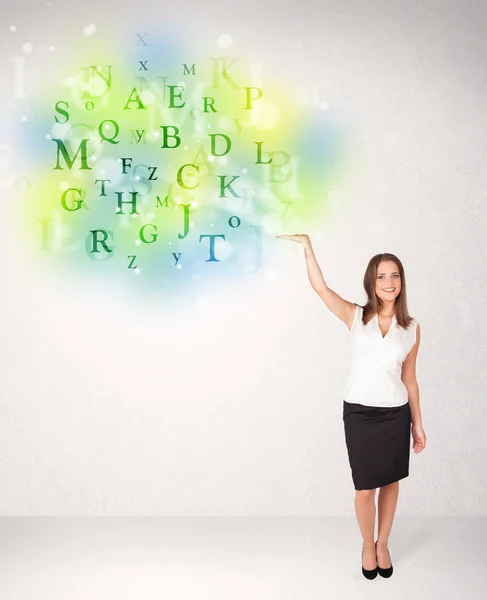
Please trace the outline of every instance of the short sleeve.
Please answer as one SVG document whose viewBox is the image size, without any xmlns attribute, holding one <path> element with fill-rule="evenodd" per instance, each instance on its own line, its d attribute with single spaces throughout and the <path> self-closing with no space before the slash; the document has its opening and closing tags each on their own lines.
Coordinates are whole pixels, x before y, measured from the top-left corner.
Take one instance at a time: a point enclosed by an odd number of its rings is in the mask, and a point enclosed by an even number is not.
<svg viewBox="0 0 487 600">
<path fill-rule="evenodd" d="M 407 356 L 412 349 L 416 343 L 417 339 L 417 325 L 420 323 L 415 319 L 413 319 L 408 330 L 408 332 L 405 351 L 403 360 L 405 360 Z"/>
<path fill-rule="evenodd" d="M 351 333 L 356 329 L 356 325 L 358 321 L 362 318 L 362 312 L 363 308 L 357 304 L 355 302 L 355 310 L 354 317 L 351 328 L 349 331 L 347 326 L 347 330 Z"/>
</svg>

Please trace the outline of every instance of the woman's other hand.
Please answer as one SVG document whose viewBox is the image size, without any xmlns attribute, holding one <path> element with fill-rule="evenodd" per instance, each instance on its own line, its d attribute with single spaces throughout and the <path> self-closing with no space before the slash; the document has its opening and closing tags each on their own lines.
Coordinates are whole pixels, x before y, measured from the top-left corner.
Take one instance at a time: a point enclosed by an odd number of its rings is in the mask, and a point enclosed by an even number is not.
<svg viewBox="0 0 487 600">
<path fill-rule="evenodd" d="M 415 454 L 417 454 L 423 450 L 426 446 L 426 436 L 422 426 L 420 425 L 413 425 L 412 427 L 413 447 Z"/>
</svg>

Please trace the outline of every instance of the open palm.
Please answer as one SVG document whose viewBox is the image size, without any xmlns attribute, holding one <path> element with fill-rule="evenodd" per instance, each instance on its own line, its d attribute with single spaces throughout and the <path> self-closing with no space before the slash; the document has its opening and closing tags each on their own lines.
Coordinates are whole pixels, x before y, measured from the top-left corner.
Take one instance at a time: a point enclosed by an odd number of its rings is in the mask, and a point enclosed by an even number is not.
<svg viewBox="0 0 487 600">
<path fill-rule="evenodd" d="M 275 236 L 276 238 L 283 239 L 296 242 L 298 243 L 305 244 L 309 243 L 310 239 L 308 234 L 291 234 L 289 235 L 279 235 Z"/>
</svg>

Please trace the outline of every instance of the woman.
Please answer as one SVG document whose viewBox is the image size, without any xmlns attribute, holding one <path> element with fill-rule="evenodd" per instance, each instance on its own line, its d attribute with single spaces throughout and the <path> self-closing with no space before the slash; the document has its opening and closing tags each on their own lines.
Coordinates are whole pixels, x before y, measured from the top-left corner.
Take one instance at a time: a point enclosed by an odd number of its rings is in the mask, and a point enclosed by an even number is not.
<svg viewBox="0 0 487 600">
<path fill-rule="evenodd" d="M 362 556 L 362 573 L 368 579 L 374 579 L 378 573 L 389 578 L 393 571 L 390 554 L 387 547 L 396 507 L 399 489 L 399 480 L 409 476 L 409 446 L 412 429 L 413 449 L 416 455 L 425 448 L 426 442 L 419 403 L 419 389 L 416 377 L 416 361 L 420 340 L 420 327 L 418 321 L 408 315 L 404 269 L 401 262 L 394 254 L 378 254 L 369 261 L 363 282 L 369 300 L 363 307 L 345 300 L 327 286 L 315 257 L 308 234 L 276 235 L 275 237 L 300 243 L 304 246 L 308 276 L 312 286 L 330 311 L 345 323 L 350 333 L 351 347 L 351 363 L 343 393 L 343 419 L 346 445 L 355 489 L 355 512 L 363 539 Z M 376 513 L 375 496 L 378 487 L 378 539 L 374 544 L 375 517 Z"/>
</svg>

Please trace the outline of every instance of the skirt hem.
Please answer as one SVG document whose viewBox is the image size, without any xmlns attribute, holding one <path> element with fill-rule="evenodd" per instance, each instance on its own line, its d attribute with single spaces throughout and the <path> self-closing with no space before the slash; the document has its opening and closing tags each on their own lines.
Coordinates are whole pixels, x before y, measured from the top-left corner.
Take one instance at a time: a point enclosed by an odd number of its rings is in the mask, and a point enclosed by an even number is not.
<svg viewBox="0 0 487 600">
<path fill-rule="evenodd" d="M 372 487 L 362 487 L 358 488 L 354 486 L 356 491 L 365 491 L 379 488 L 384 487 L 391 484 L 406 478 L 409 477 L 409 472 L 408 474 L 398 477 L 395 478 L 387 483 L 381 483 Z"/>
</svg>

